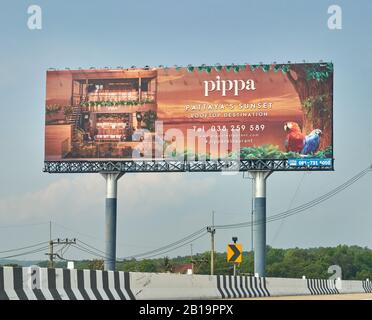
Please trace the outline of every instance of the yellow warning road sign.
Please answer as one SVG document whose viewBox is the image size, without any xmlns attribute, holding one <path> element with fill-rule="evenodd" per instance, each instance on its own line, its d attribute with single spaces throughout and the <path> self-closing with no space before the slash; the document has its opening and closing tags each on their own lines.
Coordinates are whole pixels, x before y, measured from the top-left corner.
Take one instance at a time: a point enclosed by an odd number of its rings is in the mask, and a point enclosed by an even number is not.
<svg viewBox="0 0 372 320">
<path fill-rule="evenodd" d="M 240 244 L 228 244 L 227 249 L 227 260 L 228 262 L 241 263 L 242 261 L 242 245 Z"/>
</svg>

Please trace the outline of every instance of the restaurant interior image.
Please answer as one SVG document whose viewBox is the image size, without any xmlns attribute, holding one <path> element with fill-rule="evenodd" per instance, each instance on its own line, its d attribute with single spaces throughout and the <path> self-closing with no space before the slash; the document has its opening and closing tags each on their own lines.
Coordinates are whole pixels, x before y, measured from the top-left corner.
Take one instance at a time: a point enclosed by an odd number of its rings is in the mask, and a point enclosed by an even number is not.
<svg viewBox="0 0 372 320">
<path fill-rule="evenodd" d="M 89 158 L 131 158 L 133 151 L 143 138 L 142 131 L 154 132 L 155 121 L 157 116 L 156 89 L 156 70 L 102 70 L 48 71 L 47 78 L 46 131 L 46 159 L 51 160 Z"/>
</svg>

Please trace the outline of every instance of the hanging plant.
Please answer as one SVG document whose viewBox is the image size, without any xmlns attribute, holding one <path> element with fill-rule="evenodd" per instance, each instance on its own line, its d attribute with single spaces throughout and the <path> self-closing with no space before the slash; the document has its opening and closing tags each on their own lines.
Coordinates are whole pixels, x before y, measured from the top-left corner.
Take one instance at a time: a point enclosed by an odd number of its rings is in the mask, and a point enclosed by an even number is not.
<svg viewBox="0 0 372 320">
<path fill-rule="evenodd" d="M 233 66 L 234 72 L 239 73 L 237 72 L 241 72 L 240 71 L 245 69 L 245 66 L 243 65 L 235 65 L 237 66 Z"/>
<path fill-rule="evenodd" d="M 197 67 L 197 69 L 200 73 L 201 72 L 206 68 L 205 64 L 202 65 Z"/>
<path fill-rule="evenodd" d="M 64 109 L 64 114 L 66 117 L 72 115 L 73 113 L 73 107 L 71 106 L 65 106 Z"/>
<path fill-rule="evenodd" d="M 276 74 L 278 71 L 280 71 L 281 67 L 281 65 L 274 65 L 273 70 Z"/>
<path fill-rule="evenodd" d="M 288 65 L 283 65 L 281 69 L 283 74 L 288 73 L 290 69 L 290 66 Z"/>
<path fill-rule="evenodd" d="M 214 67 L 217 72 L 220 72 L 222 69 L 223 68 L 222 65 L 218 64 L 219 65 L 215 65 Z"/>
<path fill-rule="evenodd" d="M 268 72 L 270 69 L 270 65 L 266 64 L 268 65 L 262 65 L 261 68 L 264 72 Z"/>
<path fill-rule="evenodd" d="M 194 71 L 194 67 L 192 65 L 188 65 L 187 68 L 188 72 L 193 72 Z"/>
<path fill-rule="evenodd" d="M 62 106 L 56 105 L 48 105 L 46 108 L 46 113 L 47 115 L 55 113 L 58 113 L 62 108 Z"/>
</svg>

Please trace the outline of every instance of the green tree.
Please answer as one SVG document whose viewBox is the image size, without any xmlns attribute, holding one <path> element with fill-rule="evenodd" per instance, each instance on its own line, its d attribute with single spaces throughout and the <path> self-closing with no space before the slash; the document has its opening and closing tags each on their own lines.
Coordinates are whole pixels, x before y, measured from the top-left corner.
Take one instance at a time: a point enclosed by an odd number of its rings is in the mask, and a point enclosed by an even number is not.
<svg viewBox="0 0 372 320">
<path fill-rule="evenodd" d="M 140 260 L 138 267 L 138 271 L 143 272 L 156 272 L 157 270 L 157 269 L 156 265 L 154 261 L 149 259 L 145 259 L 141 261 Z"/>
<path fill-rule="evenodd" d="M 173 263 L 172 265 L 171 261 L 167 255 L 166 258 L 165 256 L 162 263 L 161 270 L 164 272 L 171 272 L 173 268 Z"/>
<path fill-rule="evenodd" d="M 2 266 L 7 267 L 22 267 L 18 264 L 14 263 L 7 263 L 9 264 L 5 264 Z"/>
<path fill-rule="evenodd" d="M 104 270 L 104 261 L 100 259 L 95 259 L 88 263 L 88 269 L 99 270 Z"/>
</svg>

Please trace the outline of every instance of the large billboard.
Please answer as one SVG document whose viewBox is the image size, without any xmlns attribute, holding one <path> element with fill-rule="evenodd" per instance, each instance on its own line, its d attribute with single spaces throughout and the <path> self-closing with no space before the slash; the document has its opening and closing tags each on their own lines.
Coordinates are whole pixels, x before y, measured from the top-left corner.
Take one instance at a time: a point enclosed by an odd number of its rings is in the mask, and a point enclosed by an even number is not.
<svg viewBox="0 0 372 320">
<path fill-rule="evenodd" d="M 186 160 L 241 159 L 289 159 L 294 164 L 304 160 L 333 161 L 333 63 L 302 63 L 298 64 L 203 66 L 116 69 L 61 70 L 47 71 L 45 131 L 45 161 L 94 160 L 165 160 L 169 159 Z"/>
</svg>

